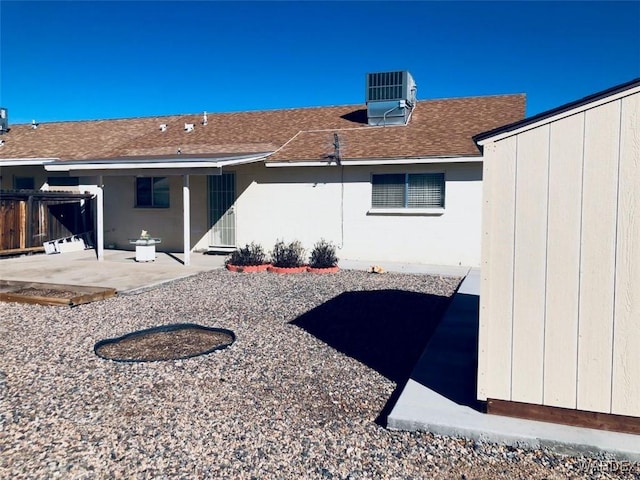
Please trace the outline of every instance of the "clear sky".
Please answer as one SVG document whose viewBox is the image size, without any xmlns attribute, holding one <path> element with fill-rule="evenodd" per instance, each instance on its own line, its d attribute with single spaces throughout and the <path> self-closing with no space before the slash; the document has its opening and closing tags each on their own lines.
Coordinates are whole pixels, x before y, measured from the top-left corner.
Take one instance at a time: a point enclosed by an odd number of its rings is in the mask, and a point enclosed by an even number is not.
<svg viewBox="0 0 640 480">
<path fill-rule="evenodd" d="M 480 2 L 359 1 L 355 2 L 289 2 L 145 1 L 141 2 L 49 1 L 41 2 L 0 0 L 0 105 L 8 108 L 10 123 L 131 117 L 182 113 L 217 112 L 363 103 L 366 72 L 409 69 L 417 83 L 419 99 L 425 99 L 526 92 L 528 117 L 640 76 L 640 2 Z"/>
</svg>

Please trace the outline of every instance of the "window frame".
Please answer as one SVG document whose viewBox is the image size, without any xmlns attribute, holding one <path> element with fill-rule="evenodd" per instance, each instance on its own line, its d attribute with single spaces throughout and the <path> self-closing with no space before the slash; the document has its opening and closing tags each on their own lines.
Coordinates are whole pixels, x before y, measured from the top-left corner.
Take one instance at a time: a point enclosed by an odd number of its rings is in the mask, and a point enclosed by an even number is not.
<svg viewBox="0 0 640 480">
<path fill-rule="evenodd" d="M 139 176 L 135 178 L 135 189 L 134 208 L 142 208 L 163 209 L 170 208 L 170 177 L 154 176 L 145 177 Z M 166 180 L 167 184 L 166 193 L 167 197 L 166 204 L 159 204 L 158 199 L 156 196 L 156 191 L 155 184 L 157 180 Z M 140 182 L 146 180 L 150 181 L 150 187 L 149 194 L 150 200 L 149 204 L 140 202 Z"/>
<path fill-rule="evenodd" d="M 429 172 L 397 172 L 371 173 L 370 183 L 371 187 L 370 208 L 367 213 L 370 215 L 441 215 L 445 213 L 446 199 L 446 173 L 443 171 L 431 171 Z M 409 195 L 410 177 L 413 175 L 437 175 L 441 177 L 441 188 L 442 206 L 415 207 L 409 206 Z M 374 206 L 373 192 L 374 176 L 384 176 L 387 175 L 404 175 L 403 206 L 399 207 L 394 207 Z"/>
</svg>

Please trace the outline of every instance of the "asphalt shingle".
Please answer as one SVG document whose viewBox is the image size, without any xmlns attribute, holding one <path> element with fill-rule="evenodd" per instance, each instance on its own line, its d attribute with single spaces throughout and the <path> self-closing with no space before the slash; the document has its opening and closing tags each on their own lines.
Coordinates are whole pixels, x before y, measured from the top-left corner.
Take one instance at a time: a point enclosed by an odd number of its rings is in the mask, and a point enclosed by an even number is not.
<svg viewBox="0 0 640 480">
<path fill-rule="evenodd" d="M 29 125 L 10 125 L 10 131 L 1 136 L 4 143 L 0 148 L 0 159 L 57 158 L 63 161 L 158 156 L 175 157 L 176 153 L 217 156 L 224 154 L 276 152 L 266 161 L 290 162 L 299 161 L 321 161 L 334 152 L 334 132 L 339 134 L 342 159 L 411 158 L 442 156 L 479 156 L 480 152 L 472 139 L 474 135 L 523 118 L 525 111 L 525 96 L 520 94 L 419 101 L 407 126 L 372 127 L 366 124 L 366 106 L 354 105 L 208 114 L 207 126 L 202 124 L 202 114 L 177 115 L 122 119 L 41 123 L 36 130 Z M 185 124 L 195 124 L 192 132 L 185 131 Z M 167 124 L 166 131 L 161 131 L 160 124 Z"/>
</svg>

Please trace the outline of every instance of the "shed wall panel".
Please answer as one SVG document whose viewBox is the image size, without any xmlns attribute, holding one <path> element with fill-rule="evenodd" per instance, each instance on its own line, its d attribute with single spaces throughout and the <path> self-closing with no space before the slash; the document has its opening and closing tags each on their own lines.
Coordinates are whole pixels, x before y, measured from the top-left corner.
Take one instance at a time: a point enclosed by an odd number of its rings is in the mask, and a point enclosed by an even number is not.
<svg viewBox="0 0 640 480">
<path fill-rule="evenodd" d="M 478 395 L 480 399 L 494 398 L 589 411 L 640 417 L 640 90 L 626 95 L 485 145 L 483 230 Z"/>
<path fill-rule="evenodd" d="M 621 110 L 620 156 L 617 231 L 615 294 L 615 308 L 613 357 L 612 414 L 640 416 L 640 181 L 640 94 L 622 99 Z"/>
<path fill-rule="evenodd" d="M 619 146 L 620 132 L 620 101 L 616 101 L 585 112 L 585 130 L 582 215 L 578 358 L 577 393 L 577 409 L 610 413 L 611 401 L 614 287 Z"/>
<path fill-rule="evenodd" d="M 491 241 L 483 242 L 482 263 L 482 275 L 480 307 L 479 354 L 478 398 L 484 400 L 488 397 L 511 400 L 512 324 L 514 223 L 515 207 L 516 138 L 512 137 L 495 145 L 495 150 L 485 152 L 483 180 L 484 186 L 484 203 L 483 214 L 484 222 L 483 241 L 490 235 Z"/>
<path fill-rule="evenodd" d="M 579 281 L 581 220 L 584 114 L 580 113 L 551 124 L 550 139 L 549 196 L 546 272 L 546 300 L 544 350 L 544 405 L 568 408 L 576 408 Z"/>
<path fill-rule="evenodd" d="M 549 125 L 525 132 L 518 136 L 516 191 L 513 314 L 513 342 L 512 401 L 531 403 L 542 403 L 543 395 L 543 378 L 546 259 L 549 137 Z"/>
</svg>

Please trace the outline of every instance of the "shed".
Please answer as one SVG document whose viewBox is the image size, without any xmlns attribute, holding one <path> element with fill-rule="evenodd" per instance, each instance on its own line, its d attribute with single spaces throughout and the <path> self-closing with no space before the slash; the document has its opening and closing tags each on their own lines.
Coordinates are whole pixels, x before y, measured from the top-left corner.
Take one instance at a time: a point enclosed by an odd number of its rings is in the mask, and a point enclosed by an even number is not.
<svg viewBox="0 0 640 480">
<path fill-rule="evenodd" d="M 484 148 L 480 319 L 479 332 L 478 399 L 487 401 L 488 412 L 640 434 L 640 79 L 634 80 L 535 116 L 476 136 L 475 141 Z"/>
</svg>

